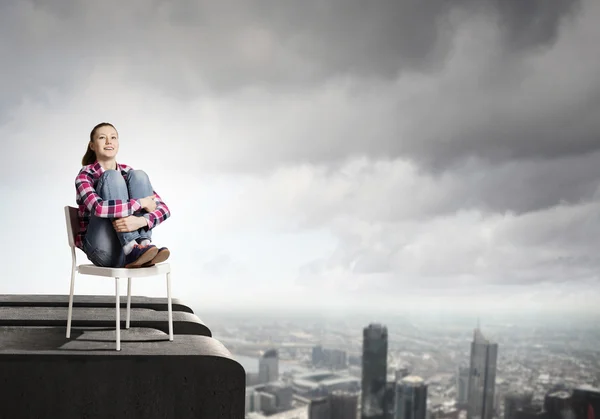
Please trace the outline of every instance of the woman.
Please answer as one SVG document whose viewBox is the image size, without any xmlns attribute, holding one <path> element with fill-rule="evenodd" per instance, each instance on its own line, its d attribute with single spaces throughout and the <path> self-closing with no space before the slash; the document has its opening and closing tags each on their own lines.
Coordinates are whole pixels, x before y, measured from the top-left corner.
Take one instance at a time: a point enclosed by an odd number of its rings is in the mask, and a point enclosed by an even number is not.
<svg viewBox="0 0 600 419">
<path fill-rule="evenodd" d="M 95 126 L 91 132 L 87 150 L 82 160 L 83 166 L 75 180 L 79 210 L 80 230 L 76 237 L 76 246 L 85 252 L 89 260 L 96 266 L 133 268 L 146 267 L 165 261 L 171 254 L 165 246 L 159 249 L 151 243 L 152 229 L 171 216 L 169 209 L 154 190 L 146 173 L 116 162 L 119 145 L 118 132 L 112 124 L 104 122 Z"/>
</svg>

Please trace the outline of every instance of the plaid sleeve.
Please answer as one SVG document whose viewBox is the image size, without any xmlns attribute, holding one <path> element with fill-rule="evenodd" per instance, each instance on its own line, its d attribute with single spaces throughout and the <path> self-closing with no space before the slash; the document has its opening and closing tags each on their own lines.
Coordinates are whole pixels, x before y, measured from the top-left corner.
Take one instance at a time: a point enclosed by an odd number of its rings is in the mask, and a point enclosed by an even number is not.
<svg viewBox="0 0 600 419">
<path fill-rule="evenodd" d="M 104 218 L 123 218 L 131 215 L 142 208 L 139 200 L 131 199 L 127 201 L 121 200 L 103 200 L 96 192 L 93 185 L 93 180 L 92 175 L 83 169 L 77 177 L 75 182 L 78 202 L 82 203 L 92 215 Z"/>
<path fill-rule="evenodd" d="M 146 219 L 148 225 L 148 229 L 152 229 L 170 217 L 170 210 L 166 204 L 158 194 L 154 191 L 155 198 L 157 206 L 154 212 L 146 213 L 143 215 Z"/>
</svg>

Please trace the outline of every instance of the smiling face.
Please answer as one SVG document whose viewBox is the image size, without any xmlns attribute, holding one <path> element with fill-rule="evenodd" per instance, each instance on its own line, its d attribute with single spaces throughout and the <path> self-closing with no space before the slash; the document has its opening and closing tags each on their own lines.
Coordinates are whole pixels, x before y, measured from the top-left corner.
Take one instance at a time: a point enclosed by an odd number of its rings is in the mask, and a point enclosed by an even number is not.
<svg viewBox="0 0 600 419">
<path fill-rule="evenodd" d="M 118 152 L 119 146 L 118 133 L 114 127 L 107 125 L 97 128 L 93 134 L 93 138 L 90 144 L 90 148 L 95 152 L 98 160 L 110 160 L 115 158 Z"/>
</svg>

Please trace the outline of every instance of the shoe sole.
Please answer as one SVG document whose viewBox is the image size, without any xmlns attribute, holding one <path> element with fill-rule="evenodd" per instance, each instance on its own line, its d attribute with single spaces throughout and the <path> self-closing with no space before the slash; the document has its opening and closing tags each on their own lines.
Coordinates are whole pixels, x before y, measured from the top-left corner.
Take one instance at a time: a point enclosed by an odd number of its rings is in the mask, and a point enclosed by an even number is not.
<svg viewBox="0 0 600 419">
<path fill-rule="evenodd" d="M 158 251 L 158 249 L 154 248 L 148 250 L 139 257 L 138 259 L 131 263 L 127 265 L 124 267 L 128 269 L 133 268 L 138 268 L 142 266 L 144 264 L 150 261 L 157 255 Z"/>
<path fill-rule="evenodd" d="M 170 254 L 170 253 L 169 249 L 164 249 L 166 250 L 159 251 L 155 257 L 150 261 L 143 265 L 141 266 L 144 267 L 151 267 L 158 263 L 161 263 L 165 261 L 169 258 Z"/>
</svg>

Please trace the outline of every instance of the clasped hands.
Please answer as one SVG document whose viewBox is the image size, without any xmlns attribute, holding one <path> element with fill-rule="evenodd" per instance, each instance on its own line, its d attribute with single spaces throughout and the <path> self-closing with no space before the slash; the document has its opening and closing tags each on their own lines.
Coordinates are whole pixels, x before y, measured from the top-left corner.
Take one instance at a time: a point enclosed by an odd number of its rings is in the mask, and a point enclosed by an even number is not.
<svg viewBox="0 0 600 419">
<path fill-rule="evenodd" d="M 147 226 L 147 222 L 145 217 L 141 216 L 128 216 L 123 218 L 115 218 L 112 223 L 116 231 L 122 233 L 135 231 L 139 229 Z M 156 208 L 155 194 L 154 195 L 139 199 L 142 208 L 148 212 L 153 212 Z"/>
</svg>

